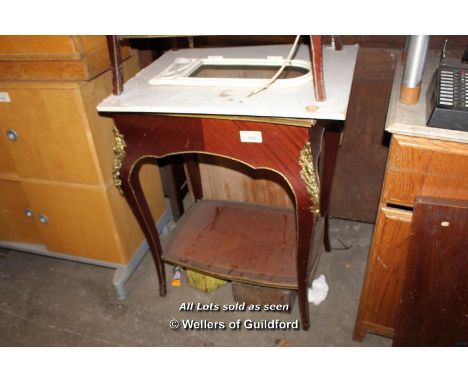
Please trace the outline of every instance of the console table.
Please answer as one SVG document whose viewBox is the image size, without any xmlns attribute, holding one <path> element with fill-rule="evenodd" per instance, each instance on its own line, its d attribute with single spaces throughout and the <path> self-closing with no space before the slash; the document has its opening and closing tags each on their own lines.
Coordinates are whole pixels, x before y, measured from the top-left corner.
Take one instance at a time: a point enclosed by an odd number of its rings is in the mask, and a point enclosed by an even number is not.
<svg viewBox="0 0 468 382">
<path fill-rule="evenodd" d="M 343 128 L 358 46 L 346 46 L 339 52 L 332 49 L 324 51 L 324 76 L 328 100 L 314 103 L 313 86 L 297 89 L 268 89 L 249 99 L 244 90 L 211 87 L 203 88 L 156 86 L 148 84 L 149 80 L 158 73 L 177 55 L 190 55 L 261 56 L 265 53 L 285 56 L 288 46 L 241 48 L 209 49 L 183 50 L 166 54 L 125 84 L 123 94 L 110 96 L 98 106 L 98 110 L 114 118 L 116 140 L 114 170 L 114 180 L 131 207 L 148 241 L 158 274 L 160 295 L 166 295 L 165 262 L 177 265 L 221 278 L 260 285 L 297 290 L 303 330 L 309 328 L 309 310 L 307 298 L 307 289 L 318 258 L 310 255 L 314 226 L 320 216 L 325 218 L 325 248 L 329 251 L 328 232 L 328 207 L 336 156 Z M 204 199 L 196 155 L 212 155 L 234 160 L 256 170 L 274 171 L 283 179 L 292 193 L 295 211 L 245 203 Z M 141 165 L 155 162 L 170 155 L 183 155 L 196 202 L 179 221 L 166 246 L 162 248 L 138 176 Z M 304 55 L 306 51 L 299 49 L 298 56 Z"/>
</svg>

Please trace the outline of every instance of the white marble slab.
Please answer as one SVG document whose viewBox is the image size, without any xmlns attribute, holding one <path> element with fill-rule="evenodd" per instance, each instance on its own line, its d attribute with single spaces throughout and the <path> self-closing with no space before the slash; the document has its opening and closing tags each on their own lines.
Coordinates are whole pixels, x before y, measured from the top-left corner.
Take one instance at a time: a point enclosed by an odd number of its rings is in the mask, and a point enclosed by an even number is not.
<svg viewBox="0 0 468 382">
<path fill-rule="evenodd" d="M 447 129 L 435 128 L 426 126 L 426 92 L 430 81 L 439 63 L 439 55 L 429 55 L 427 62 L 423 78 L 420 98 L 417 104 L 413 105 L 406 105 L 399 102 L 400 88 L 403 69 L 403 65 L 399 63 L 396 69 L 392 92 L 387 118 L 385 131 L 392 133 L 451 141 L 458 142 L 468 143 L 468 132 Z"/>
<path fill-rule="evenodd" d="M 312 83 L 289 88 L 269 88 L 251 97 L 246 97 L 255 89 L 208 86 L 186 86 L 152 85 L 147 82 L 163 70 L 178 57 L 199 58 L 210 56 L 221 56 L 231 58 L 266 58 L 270 56 L 282 56 L 286 58 L 292 45 L 276 45 L 272 46 L 238 47 L 232 48 L 207 48 L 183 49 L 166 53 L 149 66 L 141 71 L 124 85 L 124 91 L 120 96 L 111 95 L 101 102 L 96 109 L 102 112 L 135 112 L 220 115 L 240 115 L 245 116 L 345 120 L 358 48 L 357 45 L 344 46 L 343 50 L 337 51 L 329 47 L 324 47 L 324 76 L 326 96 L 326 102 L 315 101 Z M 301 44 L 295 58 L 310 61 L 309 47 Z M 311 107 L 316 110 L 308 111 Z"/>
</svg>

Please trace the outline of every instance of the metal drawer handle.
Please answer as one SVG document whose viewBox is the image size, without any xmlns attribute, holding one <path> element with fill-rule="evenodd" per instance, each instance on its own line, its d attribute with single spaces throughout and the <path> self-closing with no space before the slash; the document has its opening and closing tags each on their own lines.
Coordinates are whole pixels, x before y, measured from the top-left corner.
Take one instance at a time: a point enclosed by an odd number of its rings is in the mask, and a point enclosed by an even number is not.
<svg viewBox="0 0 468 382">
<path fill-rule="evenodd" d="M 38 215 L 39 221 L 42 224 L 48 224 L 48 217 L 46 215 L 40 214 Z"/>
<path fill-rule="evenodd" d="M 14 130 L 10 129 L 9 128 L 6 132 L 7 138 L 12 141 L 16 141 L 18 139 L 18 135 Z"/>
<path fill-rule="evenodd" d="M 26 208 L 24 211 L 25 216 L 29 218 L 32 218 L 34 215 L 33 210 L 29 208 Z"/>
</svg>

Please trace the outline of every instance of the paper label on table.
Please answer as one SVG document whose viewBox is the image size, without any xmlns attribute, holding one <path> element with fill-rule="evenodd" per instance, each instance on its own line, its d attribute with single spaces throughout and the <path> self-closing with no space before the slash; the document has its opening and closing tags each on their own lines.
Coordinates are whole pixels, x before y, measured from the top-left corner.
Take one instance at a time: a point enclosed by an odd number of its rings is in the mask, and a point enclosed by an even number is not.
<svg viewBox="0 0 468 382">
<path fill-rule="evenodd" d="M 240 138 L 241 142 L 252 143 L 262 143 L 262 135 L 261 131 L 240 131 Z"/>
<path fill-rule="evenodd" d="M 0 92 L 0 102 L 11 102 L 11 100 L 9 94 L 6 92 Z"/>
</svg>

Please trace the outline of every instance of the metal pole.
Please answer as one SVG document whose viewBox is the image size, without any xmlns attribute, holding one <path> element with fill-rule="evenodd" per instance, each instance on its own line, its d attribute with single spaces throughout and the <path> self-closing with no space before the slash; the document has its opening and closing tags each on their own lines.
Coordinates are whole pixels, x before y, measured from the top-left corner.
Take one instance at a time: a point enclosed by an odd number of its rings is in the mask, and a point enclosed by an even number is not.
<svg viewBox="0 0 468 382">
<path fill-rule="evenodd" d="M 428 50 L 430 37 L 426 35 L 416 35 L 409 37 L 406 55 L 406 60 L 402 80 L 400 95 L 400 102 L 407 104 L 416 104 L 419 99 L 423 74 Z"/>
</svg>

